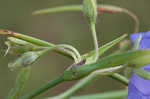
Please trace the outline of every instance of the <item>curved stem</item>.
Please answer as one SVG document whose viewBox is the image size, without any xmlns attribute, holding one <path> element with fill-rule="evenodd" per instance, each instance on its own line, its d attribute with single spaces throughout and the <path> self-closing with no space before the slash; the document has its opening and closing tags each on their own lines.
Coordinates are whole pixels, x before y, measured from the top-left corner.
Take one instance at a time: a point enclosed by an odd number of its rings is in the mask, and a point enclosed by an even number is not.
<svg viewBox="0 0 150 99">
<path fill-rule="evenodd" d="M 140 23 L 138 18 L 135 14 L 130 11 L 126 9 L 123 9 L 123 11 L 121 11 L 129 15 L 135 22 L 135 28 L 134 32 L 137 33 L 139 31 L 139 27 Z"/>
<path fill-rule="evenodd" d="M 78 59 L 75 53 L 67 49 L 63 48 L 58 48 L 59 49 L 60 49 L 69 55 L 72 56 L 73 60 L 74 58 L 75 63 L 78 63 Z M 56 46 L 59 47 L 61 46 Z M 56 49 L 57 49 L 57 48 L 56 48 Z"/>
<path fill-rule="evenodd" d="M 44 92 L 50 88 L 52 88 L 54 86 L 58 85 L 58 84 L 63 82 L 64 81 L 62 77 L 63 76 L 60 76 L 55 79 L 55 80 L 47 82 L 47 83 L 41 86 L 39 86 L 41 87 L 34 90 L 30 93 L 25 96 L 20 98 L 21 99 L 31 99 L 36 96 L 39 95 L 39 94 Z"/>
<path fill-rule="evenodd" d="M 63 47 L 72 51 L 76 56 L 78 60 L 79 63 L 81 60 L 81 56 L 77 49 L 70 45 L 64 44 L 60 44 L 56 46 L 58 46 Z"/>
<path fill-rule="evenodd" d="M 138 32 L 139 28 L 139 22 L 140 24 L 139 20 L 136 15 L 132 12 L 124 8 L 123 8 L 116 6 L 101 4 L 99 4 L 97 8 L 98 12 L 106 12 L 110 13 L 121 12 L 128 14 L 132 19 L 133 17 L 133 19 L 135 22 L 135 28 L 134 32 Z M 33 12 L 32 14 L 35 15 L 43 14 L 52 13 L 62 12 L 77 11 L 81 11 L 82 9 L 82 5 L 70 5 L 66 6 L 62 6 L 51 8 L 39 10 Z"/>
</svg>

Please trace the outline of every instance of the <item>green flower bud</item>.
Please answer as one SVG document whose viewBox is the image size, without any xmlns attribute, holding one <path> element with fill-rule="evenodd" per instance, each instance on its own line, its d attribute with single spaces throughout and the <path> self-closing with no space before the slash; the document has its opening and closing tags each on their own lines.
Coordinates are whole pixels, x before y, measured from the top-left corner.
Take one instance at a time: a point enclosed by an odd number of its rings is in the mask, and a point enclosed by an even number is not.
<svg viewBox="0 0 150 99">
<path fill-rule="evenodd" d="M 96 22 L 97 14 L 97 1 L 95 0 L 83 0 L 83 12 L 84 14 L 87 18 L 90 24 L 92 22 L 95 23 Z"/>
<path fill-rule="evenodd" d="M 25 53 L 14 62 L 13 63 L 9 63 L 8 66 L 11 70 L 18 69 L 16 68 L 28 66 L 32 64 L 42 55 L 49 50 L 43 50 L 41 51 L 33 51 L 27 52 Z"/>
<path fill-rule="evenodd" d="M 124 51 L 130 48 L 131 46 L 131 41 L 130 41 L 126 39 L 127 40 L 124 40 L 119 43 L 119 47 L 120 51 Z"/>
</svg>

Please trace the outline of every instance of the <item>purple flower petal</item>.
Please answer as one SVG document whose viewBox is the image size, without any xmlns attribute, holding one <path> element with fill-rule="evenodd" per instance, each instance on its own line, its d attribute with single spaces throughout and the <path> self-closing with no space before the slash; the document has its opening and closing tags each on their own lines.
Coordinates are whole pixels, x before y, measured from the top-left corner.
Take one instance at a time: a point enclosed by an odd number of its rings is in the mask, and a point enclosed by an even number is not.
<svg viewBox="0 0 150 99">
<path fill-rule="evenodd" d="M 142 78 L 137 75 L 135 74 L 137 73 L 133 73 L 133 74 L 130 79 L 130 82 L 128 83 L 131 83 L 135 86 L 138 91 L 144 95 L 150 95 L 150 80 L 147 80 Z M 150 66 L 150 65 L 149 64 L 149 66 Z M 149 87 L 148 88 L 148 86 L 149 86 Z"/>
<path fill-rule="evenodd" d="M 142 78 L 137 75 L 135 74 L 137 73 L 133 73 L 131 77 L 130 78 L 128 89 L 129 91 L 128 90 L 128 95 L 127 99 L 150 99 L 150 80 L 147 80 Z M 139 49 L 150 49 L 150 31 L 149 31 L 145 33 L 135 33 L 130 35 L 130 39 L 132 40 L 133 44 L 135 44 L 137 39 L 140 37 L 141 34 L 142 38 L 140 42 Z M 150 64 L 148 65 L 141 67 L 145 69 L 145 70 L 150 72 Z"/>
<path fill-rule="evenodd" d="M 131 89 L 129 89 L 127 99 L 150 99 L 150 96 L 146 95 L 143 95 L 135 86 L 135 85 L 130 82 L 129 81 L 129 86 L 127 86 Z"/>
</svg>

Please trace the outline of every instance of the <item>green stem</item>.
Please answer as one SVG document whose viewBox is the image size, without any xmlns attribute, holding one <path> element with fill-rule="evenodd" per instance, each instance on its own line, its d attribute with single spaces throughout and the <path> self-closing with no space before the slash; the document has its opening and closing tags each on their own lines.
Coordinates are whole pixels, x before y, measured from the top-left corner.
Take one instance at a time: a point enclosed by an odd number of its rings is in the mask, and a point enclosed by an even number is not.
<svg viewBox="0 0 150 99">
<path fill-rule="evenodd" d="M 78 91 L 82 88 L 84 87 L 89 83 L 93 81 L 93 79 L 94 79 L 99 76 L 101 77 L 103 75 L 109 75 L 113 73 L 113 72 L 122 69 L 120 68 L 124 68 L 121 66 L 116 66 L 118 67 L 109 68 L 98 70 L 95 71 L 90 74 L 84 78 L 82 79 L 76 84 L 74 86 L 63 93 L 53 98 L 56 99 L 66 99 L 70 97 L 70 96 Z M 123 78 L 125 77 L 120 76 L 122 77 L 118 76 L 121 78 L 121 77 Z M 50 97 L 49 99 L 51 99 Z"/>
<path fill-rule="evenodd" d="M 11 89 L 8 95 L 8 98 L 6 99 L 18 99 L 19 98 L 24 87 L 25 83 L 28 79 L 30 72 L 31 67 L 29 66 L 22 68 L 17 77 L 15 87 Z"/>
<path fill-rule="evenodd" d="M 15 33 L 15 32 L 11 35 L 17 38 L 25 41 L 30 42 L 36 45 L 41 46 L 50 47 L 55 45 L 53 44 L 42 40 L 29 36 L 18 33 Z"/>
<path fill-rule="evenodd" d="M 35 11 L 31 14 L 35 15 L 44 14 L 56 12 L 54 13 L 59 12 L 72 11 L 70 12 L 75 11 L 81 11 L 82 9 L 82 5 L 70 5 L 68 6 L 62 6 L 55 8 L 56 7 L 52 8 L 44 9 L 36 11 Z"/>
<path fill-rule="evenodd" d="M 110 77 L 112 77 L 112 78 L 117 80 L 118 81 L 119 81 L 124 84 L 127 85 L 128 85 L 128 81 L 129 82 L 127 78 L 117 73 L 112 74 Z"/>
<path fill-rule="evenodd" d="M 96 62 L 99 56 L 98 43 L 96 32 L 95 27 L 95 23 L 91 22 L 90 24 L 92 33 L 93 41 L 94 41 L 95 53 L 95 59 L 94 59 Z"/>
<path fill-rule="evenodd" d="M 80 54 L 77 49 L 70 45 L 64 44 L 61 44 L 57 45 L 57 46 L 71 50 L 75 55 L 77 59 L 77 62 L 80 62 L 81 60 L 82 59 Z"/>
<path fill-rule="evenodd" d="M 122 12 L 127 14 L 128 15 L 133 19 L 135 23 L 135 27 L 134 31 L 136 34 L 139 30 L 140 22 L 137 16 L 132 12 L 124 8 L 122 11 Z"/>
<path fill-rule="evenodd" d="M 63 93 L 53 98 L 56 99 L 65 99 L 69 97 L 74 93 L 78 91 L 85 86 L 90 82 L 96 77 L 98 76 L 93 73 L 92 73 L 86 77 L 82 79 L 76 84 L 71 88 Z M 51 99 L 50 97 L 49 99 Z"/>
<path fill-rule="evenodd" d="M 52 88 L 54 86 L 58 85 L 58 84 L 63 82 L 63 80 L 62 76 L 60 76 L 55 79 L 55 80 L 47 82 L 47 83 L 41 86 L 39 86 L 41 87 L 34 90 L 30 93 L 20 99 L 31 99 L 36 96 L 37 96 L 42 93 L 49 89 L 50 88 Z"/>
<path fill-rule="evenodd" d="M 72 99 L 116 99 L 120 98 L 118 99 L 125 97 L 126 97 L 126 96 L 128 92 L 127 90 L 121 90 L 117 91 L 113 92 L 115 91 L 112 92 L 108 92 L 96 94 L 88 95 L 80 96 L 76 96 L 69 98 Z"/>
</svg>

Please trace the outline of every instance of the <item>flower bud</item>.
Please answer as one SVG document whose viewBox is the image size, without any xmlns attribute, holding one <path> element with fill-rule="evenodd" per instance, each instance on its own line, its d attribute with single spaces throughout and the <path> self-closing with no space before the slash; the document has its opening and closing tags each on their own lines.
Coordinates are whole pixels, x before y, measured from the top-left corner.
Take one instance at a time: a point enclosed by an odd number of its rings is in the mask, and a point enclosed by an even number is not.
<svg viewBox="0 0 150 99">
<path fill-rule="evenodd" d="M 42 50 L 44 51 L 33 51 L 27 52 L 25 53 L 14 62 L 13 63 L 9 63 L 8 66 L 11 70 L 18 69 L 16 68 L 28 66 L 35 62 L 40 56 L 44 54 L 43 52 L 46 50 Z"/>
<path fill-rule="evenodd" d="M 119 43 L 119 47 L 120 51 L 124 51 L 131 47 L 131 41 L 130 41 L 126 39 L 127 40 L 124 40 Z"/>
<path fill-rule="evenodd" d="M 96 22 L 97 14 L 97 1 L 95 0 L 83 0 L 83 12 L 85 16 L 86 18 L 87 16 L 87 18 L 90 24 L 92 22 L 95 23 Z"/>
</svg>

